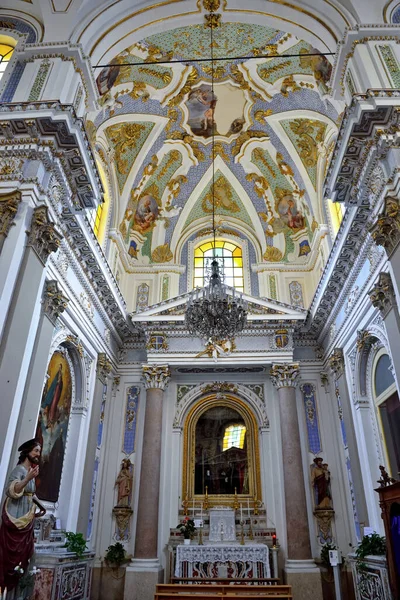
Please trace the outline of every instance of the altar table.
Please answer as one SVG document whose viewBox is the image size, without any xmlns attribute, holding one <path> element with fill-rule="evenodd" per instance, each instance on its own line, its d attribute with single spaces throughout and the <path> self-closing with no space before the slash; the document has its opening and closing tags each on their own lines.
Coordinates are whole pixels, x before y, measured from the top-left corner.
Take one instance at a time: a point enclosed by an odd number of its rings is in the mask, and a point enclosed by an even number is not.
<svg viewBox="0 0 400 600">
<path fill-rule="evenodd" d="M 176 560 L 175 577 L 185 577 L 214 578 L 218 577 L 233 578 L 271 578 L 268 545 L 260 544 L 247 544 L 243 546 L 238 544 L 219 545 L 178 545 L 176 549 Z"/>
</svg>

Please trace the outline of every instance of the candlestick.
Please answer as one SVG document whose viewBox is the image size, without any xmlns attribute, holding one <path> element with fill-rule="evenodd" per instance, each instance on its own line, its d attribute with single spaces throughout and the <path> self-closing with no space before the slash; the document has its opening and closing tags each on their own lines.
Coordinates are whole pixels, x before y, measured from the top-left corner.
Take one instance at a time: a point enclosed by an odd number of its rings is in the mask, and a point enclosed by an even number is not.
<svg viewBox="0 0 400 600">
<path fill-rule="evenodd" d="M 207 510 L 209 509 L 208 492 L 208 486 L 205 486 L 205 493 L 204 506 L 205 510 Z"/>
<path fill-rule="evenodd" d="M 203 542 L 203 537 L 202 528 L 202 524 L 199 529 L 199 545 L 204 545 Z"/>
<path fill-rule="evenodd" d="M 233 509 L 236 510 L 239 508 L 238 498 L 237 493 L 237 489 L 235 486 L 234 491 L 234 496 Z"/>
<path fill-rule="evenodd" d="M 240 545 L 245 545 L 244 534 L 244 527 L 243 520 L 241 520 L 241 534 Z"/>
<path fill-rule="evenodd" d="M 187 516 L 188 514 L 188 505 L 189 503 L 188 498 L 188 494 L 186 494 L 185 499 L 182 503 L 182 506 L 184 510 L 184 516 Z"/>
</svg>

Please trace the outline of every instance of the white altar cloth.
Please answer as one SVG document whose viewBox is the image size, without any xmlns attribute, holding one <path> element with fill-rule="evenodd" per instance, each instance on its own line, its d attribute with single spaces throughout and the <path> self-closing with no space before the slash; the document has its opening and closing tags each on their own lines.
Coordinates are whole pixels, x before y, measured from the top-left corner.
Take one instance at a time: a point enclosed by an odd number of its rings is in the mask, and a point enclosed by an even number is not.
<svg viewBox="0 0 400 600">
<path fill-rule="evenodd" d="M 228 544 L 225 545 L 219 544 L 214 546 L 212 545 L 178 545 L 176 549 L 176 560 L 175 577 L 183 577 L 183 563 L 185 562 L 192 566 L 197 563 L 251 563 L 253 572 L 253 577 L 258 577 L 258 567 L 257 563 L 262 563 L 263 571 L 263 577 L 270 578 L 269 551 L 268 546 L 263 544 L 248 544 L 244 545 Z M 192 568 L 189 573 L 184 576 L 191 577 Z"/>
</svg>

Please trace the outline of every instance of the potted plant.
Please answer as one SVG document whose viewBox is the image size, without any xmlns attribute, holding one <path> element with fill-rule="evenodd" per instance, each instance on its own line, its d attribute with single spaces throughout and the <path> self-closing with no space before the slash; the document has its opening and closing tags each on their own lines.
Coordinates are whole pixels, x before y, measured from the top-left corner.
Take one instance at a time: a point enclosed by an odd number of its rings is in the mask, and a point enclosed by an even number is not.
<svg viewBox="0 0 400 600">
<path fill-rule="evenodd" d="M 196 531 L 196 529 L 194 521 L 188 517 L 185 517 L 183 521 L 179 523 L 177 527 L 180 531 L 184 538 L 184 544 L 190 544 L 190 540 L 193 538 Z"/>
<path fill-rule="evenodd" d="M 383 537 L 376 533 L 372 533 L 371 535 L 365 536 L 362 539 L 355 552 L 356 558 L 356 566 L 359 571 L 367 571 L 367 566 L 364 559 L 369 556 L 386 556 L 386 541 L 385 537 Z"/>
<path fill-rule="evenodd" d="M 128 560 L 125 549 L 122 543 L 116 541 L 116 543 L 108 547 L 105 556 L 105 561 L 109 567 L 114 567 L 119 568 L 122 564 Z"/>
<path fill-rule="evenodd" d="M 81 533 L 65 532 L 66 540 L 64 547 L 70 552 L 74 552 L 78 558 L 82 558 L 87 547 L 85 539 Z"/>
</svg>

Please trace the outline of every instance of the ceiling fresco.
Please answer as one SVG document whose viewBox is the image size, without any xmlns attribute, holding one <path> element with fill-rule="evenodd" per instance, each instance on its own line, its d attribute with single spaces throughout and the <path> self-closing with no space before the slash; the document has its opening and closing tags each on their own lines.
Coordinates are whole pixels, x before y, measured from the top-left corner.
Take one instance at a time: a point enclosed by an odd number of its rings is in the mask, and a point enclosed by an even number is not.
<svg viewBox="0 0 400 600">
<path fill-rule="evenodd" d="M 219 59 L 214 66 L 214 94 L 211 89 L 211 63 L 199 61 L 210 56 L 210 30 L 202 24 L 182 27 L 151 36 L 121 52 L 97 77 L 101 110 L 89 115 L 88 130 L 101 158 L 113 172 L 119 195 L 119 213 L 114 219 L 131 260 L 136 264 L 179 262 L 178 240 L 204 230 L 211 223 L 212 203 L 212 157 L 215 162 L 215 209 L 223 228 L 243 238 L 251 232 L 258 262 L 303 264 L 311 250 L 317 229 L 324 220 L 321 204 L 323 175 L 337 129 L 338 114 L 326 96 L 332 67 L 324 55 L 305 56 L 317 50 L 288 33 L 257 25 L 225 22 L 221 23 L 213 32 L 213 55 Z M 268 58 L 268 54 L 278 54 L 284 58 Z M 172 60 L 172 64 L 153 64 Z M 238 54 L 252 59 L 236 58 Z M 212 135 L 215 142 L 212 156 Z"/>
</svg>

